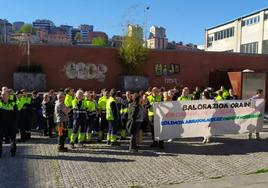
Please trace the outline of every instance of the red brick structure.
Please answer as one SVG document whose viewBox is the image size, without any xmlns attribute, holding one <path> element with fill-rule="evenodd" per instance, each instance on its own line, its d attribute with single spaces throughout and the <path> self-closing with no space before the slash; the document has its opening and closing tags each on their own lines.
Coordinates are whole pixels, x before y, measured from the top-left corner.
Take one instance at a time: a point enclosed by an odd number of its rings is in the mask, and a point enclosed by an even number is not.
<svg viewBox="0 0 268 188">
<path fill-rule="evenodd" d="M 106 33 L 99 31 L 91 31 L 93 32 L 89 32 L 88 35 L 89 43 L 91 44 L 94 38 L 103 38 L 107 44 L 108 39 L 108 35 Z"/>
<path fill-rule="evenodd" d="M 117 58 L 117 49 L 111 48 L 95 48 L 66 46 L 35 46 L 31 46 L 31 64 L 41 64 L 44 72 L 47 76 L 47 89 L 51 88 L 55 89 L 68 87 L 90 89 L 96 89 L 117 87 L 117 79 L 118 75 L 123 74 L 123 70 Z M 150 85 L 155 86 L 164 86 L 167 88 L 173 87 L 177 85 L 181 87 L 188 86 L 192 89 L 196 86 L 208 86 L 210 73 L 218 70 L 223 71 L 240 71 L 245 69 L 249 69 L 257 71 L 267 72 L 268 68 L 268 56 L 264 55 L 249 55 L 230 53 L 181 51 L 165 50 L 152 50 L 149 54 L 149 60 L 141 67 L 141 74 L 148 76 Z M 27 64 L 27 59 L 26 54 L 19 46 L 11 45 L 0 45 L 0 85 L 6 85 L 11 88 L 13 84 L 12 76 L 18 66 L 22 64 Z M 68 65 L 71 61 L 73 65 L 90 63 L 90 66 L 82 67 L 83 71 L 85 68 L 90 74 L 86 77 L 82 79 L 70 79 L 71 75 L 68 78 L 65 72 L 67 63 Z M 95 73 L 97 69 L 104 73 L 101 75 Z M 100 63 L 104 65 L 99 67 Z"/>
</svg>

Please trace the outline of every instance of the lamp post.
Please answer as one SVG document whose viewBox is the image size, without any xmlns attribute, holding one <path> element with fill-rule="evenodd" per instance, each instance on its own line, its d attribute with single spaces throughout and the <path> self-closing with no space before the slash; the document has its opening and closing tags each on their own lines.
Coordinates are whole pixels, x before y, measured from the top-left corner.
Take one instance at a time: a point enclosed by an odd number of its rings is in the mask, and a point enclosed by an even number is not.
<svg viewBox="0 0 268 188">
<path fill-rule="evenodd" d="M 144 35 L 145 47 L 147 47 L 147 26 L 148 16 L 148 12 L 150 8 L 148 5 L 144 10 Z"/>
</svg>

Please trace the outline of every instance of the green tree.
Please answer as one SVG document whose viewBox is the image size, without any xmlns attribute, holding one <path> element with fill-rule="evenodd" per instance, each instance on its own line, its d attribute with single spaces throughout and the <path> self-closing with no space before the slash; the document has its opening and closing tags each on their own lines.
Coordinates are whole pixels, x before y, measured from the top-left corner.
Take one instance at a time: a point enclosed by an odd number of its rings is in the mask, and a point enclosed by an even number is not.
<svg viewBox="0 0 268 188">
<path fill-rule="evenodd" d="M 35 30 L 31 24 L 24 24 L 19 30 L 18 32 L 20 33 L 31 34 L 35 34 L 36 33 Z"/>
<path fill-rule="evenodd" d="M 22 49 L 27 48 L 27 65 L 30 70 L 31 61 L 30 56 L 30 50 L 31 46 L 30 48 L 31 43 L 30 45 L 31 36 L 36 34 L 36 32 L 32 25 L 30 24 L 25 24 L 19 29 L 19 33 L 26 34 L 27 36 L 26 40 L 27 40 L 25 45 L 24 40 L 23 42 L 22 40 L 20 45 Z"/>
<path fill-rule="evenodd" d="M 92 43 L 93 46 L 106 46 L 106 42 L 104 38 L 102 37 L 96 37 L 98 38 L 93 38 Z"/>
<path fill-rule="evenodd" d="M 124 37 L 122 46 L 119 50 L 119 58 L 120 62 L 122 65 L 125 72 L 125 73 L 130 74 L 134 74 L 139 72 L 139 69 L 142 64 L 147 60 L 148 53 L 148 49 L 143 46 L 143 40 L 137 35 L 130 36 L 132 37 L 126 36 Z"/>
<path fill-rule="evenodd" d="M 81 41 L 82 40 L 82 36 L 80 32 L 76 32 L 74 39 L 76 43 Z"/>
</svg>

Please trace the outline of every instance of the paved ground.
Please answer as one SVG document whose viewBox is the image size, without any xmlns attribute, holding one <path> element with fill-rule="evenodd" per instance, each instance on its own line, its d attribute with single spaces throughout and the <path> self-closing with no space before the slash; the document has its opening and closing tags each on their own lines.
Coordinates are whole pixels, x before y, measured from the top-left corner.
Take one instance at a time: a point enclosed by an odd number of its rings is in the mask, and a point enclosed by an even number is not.
<svg viewBox="0 0 268 188">
<path fill-rule="evenodd" d="M 267 172 L 262 174 L 257 174 L 238 176 L 226 177 L 218 179 L 212 180 L 208 180 L 201 182 L 196 182 L 184 183 L 177 185 L 171 185 L 167 186 L 163 185 L 158 188 L 166 188 L 164 187 L 173 188 L 242 188 L 267 188 L 268 186 L 268 176 Z"/>
<path fill-rule="evenodd" d="M 18 144 L 18 150 L 16 158 L 11 158 L 8 154 L 9 147 L 5 146 L 3 156 L 0 160 L 0 188 L 10 187 L 14 188 L 35 187 L 129 187 L 138 187 L 178 187 L 187 185 L 192 185 L 197 182 L 206 182 L 215 179 L 219 181 L 232 176 L 252 177 L 245 174 L 254 172 L 259 169 L 268 168 L 268 140 L 247 140 L 247 135 L 239 135 L 213 138 L 214 143 L 204 144 L 201 143 L 202 138 L 196 139 L 182 139 L 166 144 L 165 150 L 153 150 L 149 147 L 150 141 L 146 141 L 142 149 L 136 154 L 128 154 L 126 141 L 122 146 L 113 148 L 109 147 L 104 144 L 93 144 L 89 145 L 85 148 L 78 148 L 68 153 L 58 153 L 56 150 L 56 139 L 49 139 L 36 134 L 32 140 L 23 144 Z M 268 132 L 261 133 L 262 138 L 268 138 Z M 268 130 L 266 127 L 264 131 Z"/>
</svg>

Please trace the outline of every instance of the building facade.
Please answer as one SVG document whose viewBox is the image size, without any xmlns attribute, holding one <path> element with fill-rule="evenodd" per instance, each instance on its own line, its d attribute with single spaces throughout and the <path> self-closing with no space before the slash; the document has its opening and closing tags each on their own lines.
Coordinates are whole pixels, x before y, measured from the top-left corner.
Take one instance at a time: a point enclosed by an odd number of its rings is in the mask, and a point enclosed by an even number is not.
<svg viewBox="0 0 268 188">
<path fill-rule="evenodd" d="M 96 38 L 103 38 L 105 41 L 106 44 L 108 40 L 108 36 L 105 32 L 97 31 L 92 31 L 94 32 L 89 32 L 88 35 L 89 43 L 92 44 L 93 39 Z"/>
<path fill-rule="evenodd" d="M 47 30 L 49 32 L 51 32 L 52 28 L 56 27 L 55 26 L 55 25 L 52 21 L 44 19 L 42 20 L 37 19 L 39 20 L 35 20 L 32 24 L 34 29 L 38 29 Z"/>
<path fill-rule="evenodd" d="M 166 49 L 168 45 L 168 39 L 166 37 L 166 31 L 164 27 L 156 26 L 152 26 L 150 29 L 149 39 L 147 41 L 147 47 L 153 49 Z"/>
<path fill-rule="evenodd" d="M 0 19 L 0 43 L 5 43 L 9 42 L 10 35 L 12 31 L 12 24 L 10 23 L 5 19 L 4 20 Z"/>
<path fill-rule="evenodd" d="M 244 53 L 261 54 L 268 54 L 268 8 L 263 9 L 247 15 L 243 16 L 222 24 L 205 30 L 205 51 L 211 51 L 234 52 Z"/>
<path fill-rule="evenodd" d="M 16 22 L 13 22 L 12 29 L 12 30 L 16 32 L 16 31 L 20 30 L 20 29 L 24 24 L 24 22 L 20 21 Z"/>
<path fill-rule="evenodd" d="M 81 43 L 89 43 L 88 33 L 91 32 L 93 32 L 94 27 L 92 26 L 94 25 L 81 24 L 79 27 L 82 39 L 80 42 Z"/>
<path fill-rule="evenodd" d="M 137 37 L 137 38 L 142 40 L 143 38 L 143 30 L 141 26 L 137 25 L 135 25 L 129 24 L 128 27 L 127 36 L 130 37 Z"/>
<path fill-rule="evenodd" d="M 54 27 L 48 35 L 47 42 L 53 44 L 69 44 L 72 42 L 69 39 L 68 35 L 66 34 L 65 30 L 60 27 Z"/>
<path fill-rule="evenodd" d="M 123 37 L 118 35 L 114 35 L 111 39 L 111 47 L 113 47 L 118 48 L 122 46 L 123 41 Z"/>
<path fill-rule="evenodd" d="M 72 41 L 72 32 L 73 26 L 65 25 L 60 25 L 60 28 L 64 29 L 66 34 L 67 35 L 70 42 Z"/>
</svg>

